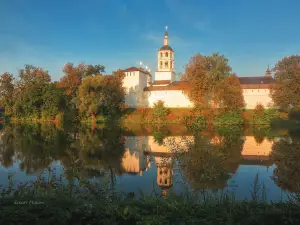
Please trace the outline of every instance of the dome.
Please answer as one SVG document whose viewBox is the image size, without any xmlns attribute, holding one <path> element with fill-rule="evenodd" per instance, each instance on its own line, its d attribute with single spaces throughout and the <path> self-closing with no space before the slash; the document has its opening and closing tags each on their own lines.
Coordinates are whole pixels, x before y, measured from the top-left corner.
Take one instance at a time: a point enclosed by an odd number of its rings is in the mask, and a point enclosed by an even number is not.
<svg viewBox="0 0 300 225">
<path fill-rule="evenodd" d="M 169 50 L 173 52 L 174 52 L 172 48 L 168 45 L 166 45 L 162 46 L 159 50 L 159 51 L 164 50 Z"/>
</svg>

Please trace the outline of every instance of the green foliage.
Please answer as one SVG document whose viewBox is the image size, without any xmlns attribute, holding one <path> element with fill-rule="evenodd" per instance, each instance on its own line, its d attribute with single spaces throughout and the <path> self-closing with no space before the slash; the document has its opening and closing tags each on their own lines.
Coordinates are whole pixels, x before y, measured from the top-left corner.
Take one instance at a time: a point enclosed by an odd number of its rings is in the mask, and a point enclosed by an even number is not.
<svg viewBox="0 0 300 225">
<path fill-rule="evenodd" d="M 152 110 L 152 122 L 159 123 L 164 123 L 166 118 L 170 112 L 168 108 L 166 108 L 163 101 L 160 100 L 155 103 L 154 102 L 154 106 Z"/>
<path fill-rule="evenodd" d="M 285 57 L 277 63 L 273 69 L 275 73 L 274 77 L 275 81 L 275 85 L 272 85 L 271 92 L 271 96 L 276 106 L 280 107 L 282 109 L 286 110 L 291 109 L 300 110 L 300 91 L 299 87 L 300 83 L 300 65 L 299 67 L 300 55 L 292 55 L 294 56 Z"/>
<path fill-rule="evenodd" d="M 231 125 L 239 125 L 244 124 L 244 120 L 242 114 L 242 112 L 238 110 L 234 110 L 236 111 L 227 111 L 223 112 L 218 115 L 215 116 L 215 120 L 214 122 L 216 125 L 220 124 Z"/>
<path fill-rule="evenodd" d="M 253 118 L 252 123 L 254 124 L 271 125 L 272 121 L 277 118 L 279 118 L 279 114 L 277 110 L 275 109 L 269 108 L 271 109 L 264 109 L 264 108 L 261 104 L 257 105 L 253 112 Z"/>
<path fill-rule="evenodd" d="M 183 120 L 184 120 L 184 123 L 189 130 L 200 131 L 205 129 L 207 124 L 206 123 L 206 118 L 202 115 L 199 115 L 195 116 L 185 116 Z"/>
</svg>

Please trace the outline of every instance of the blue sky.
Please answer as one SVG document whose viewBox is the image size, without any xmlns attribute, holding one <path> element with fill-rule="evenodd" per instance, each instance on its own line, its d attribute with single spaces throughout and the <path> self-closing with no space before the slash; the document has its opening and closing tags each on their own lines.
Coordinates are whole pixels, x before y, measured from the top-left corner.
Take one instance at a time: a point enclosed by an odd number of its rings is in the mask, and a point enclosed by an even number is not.
<svg viewBox="0 0 300 225">
<path fill-rule="evenodd" d="M 154 71 L 156 67 L 156 59 L 157 51 L 163 42 L 164 27 L 168 24 L 170 44 L 175 51 L 175 68 L 177 72 L 183 71 L 183 67 L 188 63 L 190 57 L 198 52 L 208 55 L 214 52 L 219 52 L 225 55 L 234 71 L 240 76 L 259 76 L 264 74 L 268 64 L 273 65 L 284 56 L 300 53 L 300 31 L 299 27 L 300 17 L 300 0 L 294 0 L 183 0 L 61 0 L 0 0 L 0 73 L 7 71 L 17 75 L 17 68 L 22 68 L 24 64 L 32 64 L 48 69 L 54 80 L 58 80 L 62 75 L 61 69 L 66 62 L 78 63 L 83 62 L 90 64 L 104 64 L 108 74 L 118 68 L 125 68 L 136 65 L 140 60 Z"/>
</svg>

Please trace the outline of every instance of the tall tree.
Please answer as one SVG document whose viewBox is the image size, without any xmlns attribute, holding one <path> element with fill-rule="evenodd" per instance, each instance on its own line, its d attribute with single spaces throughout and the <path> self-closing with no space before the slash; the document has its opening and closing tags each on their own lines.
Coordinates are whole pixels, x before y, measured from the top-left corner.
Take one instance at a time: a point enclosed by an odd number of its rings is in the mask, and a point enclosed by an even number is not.
<svg viewBox="0 0 300 225">
<path fill-rule="evenodd" d="M 209 90 L 209 82 L 206 69 L 205 66 L 205 57 L 198 53 L 190 59 L 190 61 L 188 65 L 186 65 L 185 73 L 182 77 L 182 81 L 187 81 L 190 83 L 191 87 L 190 89 L 186 91 L 187 94 L 189 98 L 194 104 L 195 107 L 203 107 L 208 105 L 208 96 L 207 94 Z"/>
<path fill-rule="evenodd" d="M 216 102 L 218 102 L 219 107 L 226 110 L 236 110 L 244 107 L 245 105 L 241 86 L 238 77 L 234 74 L 229 76 L 228 76 L 215 86 L 215 91 L 216 95 L 215 96 Z"/>
<path fill-rule="evenodd" d="M 219 55 L 218 53 L 214 53 L 210 56 L 203 56 L 199 54 L 199 53 L 192 57 L 189 63 L 186 67 L 185 74 L 182 78 L 183 81 L 188 81 L 191 86 L 190 90 L 186 91 L 190 100 L 194 103 L 195 107 L 209 107 L 213 104 L 214 105 L 219 105 L 219 107 L 232 108 L 243 107 L 243 98 L 240 85 L 238 80 L 236 76 L 232 75 L 231 71 L 232 71 L 231 67 L 228 64 L 228 59 L 223 56 L 225 55 Z"/>
<path fill-rule="evenodd" d="M 12 114 L 13 101 L 14 85 L 14 78 L 12 74 L 8 73 L 3 73 L 0 77 L 0 90 L 1 106 L 4 107 L 5 111 L 5 114 L 10 115 Z"/>
<path fill-rule="evenodd" d="M 294 56 L 286 57 L 277 63 L 273 69 L 275 73 L 274 77 L 275 83 L 271 89 L 271 96 L 276 106 L 278 106 L 283 109 L 288 109 L 293 108 L 300 111 L 300 56 L 296 55 Z"/>
</svg>

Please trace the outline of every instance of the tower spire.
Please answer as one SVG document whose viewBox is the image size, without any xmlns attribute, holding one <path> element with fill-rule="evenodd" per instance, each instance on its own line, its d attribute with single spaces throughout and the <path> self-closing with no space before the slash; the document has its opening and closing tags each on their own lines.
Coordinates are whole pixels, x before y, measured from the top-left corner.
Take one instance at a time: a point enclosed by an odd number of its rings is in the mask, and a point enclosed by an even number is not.
<svg viewBox="0 0 300 225">
<path fill-rule="evenodd" d="M 271 77 L 272 76 L 271 72 L 269 68 L 269 64 L 265 74 L 265 77 Z"/>
<path fill-rule="evenodd" d="M 166 31 L 164 35 L 164 44 L 165 46 L 169 44 L 168 41 L 168 31 L 167 33 L 168 26 L 165 26 Z"/>
</svg>

